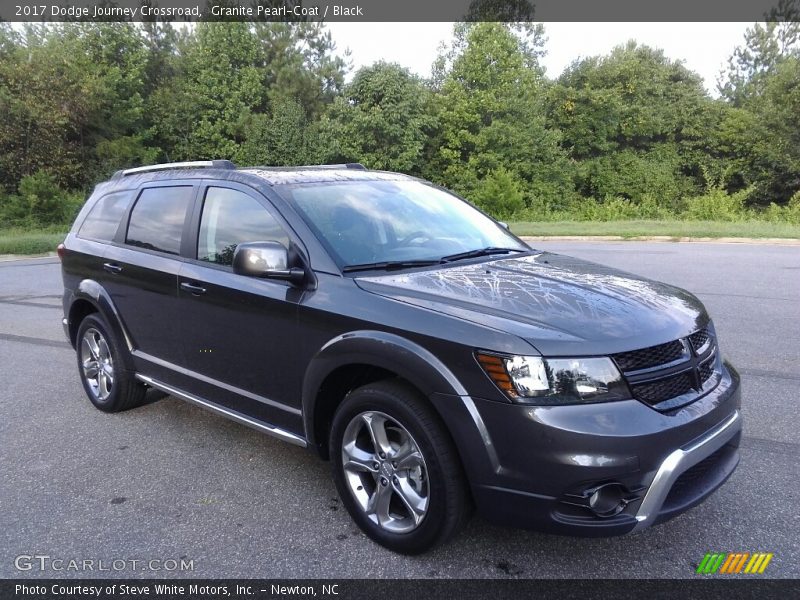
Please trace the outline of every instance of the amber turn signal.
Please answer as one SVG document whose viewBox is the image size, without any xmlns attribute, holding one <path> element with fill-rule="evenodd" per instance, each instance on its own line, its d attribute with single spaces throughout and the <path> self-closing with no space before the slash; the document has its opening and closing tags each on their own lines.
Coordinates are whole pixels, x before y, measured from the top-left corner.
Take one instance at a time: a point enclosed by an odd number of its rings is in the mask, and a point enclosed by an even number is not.
<svg viewBox="0 0 800 600">
<path fill-rule="evenodd" d="M 508 395 L 514 399 L 519 396 L 506 369 L 503 357 L 481 353 L 476 354 L 477 359 L 485 371 L 497 386 Z"/>
</svg>

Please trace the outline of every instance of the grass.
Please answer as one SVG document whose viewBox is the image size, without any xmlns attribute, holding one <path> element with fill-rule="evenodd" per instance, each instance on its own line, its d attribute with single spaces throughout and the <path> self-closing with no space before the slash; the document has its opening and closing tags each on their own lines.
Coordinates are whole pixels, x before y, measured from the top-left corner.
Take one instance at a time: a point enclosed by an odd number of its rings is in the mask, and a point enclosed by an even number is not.
<svg viewBox="0 0 800 600">
<path fill-rule="evenodd" d="M 665 220 L 661 221 L 631 220 L 602 222 L 591 221 L 531 222 L 511 222 L 510 227 L 515 234 L 525 236 L 619 236 L 623 238 L 647 237 L 651 236 L 713 238 L 771 238 L 800 239 L 800 225 L 759 221 L 726 222 Z M 42 254 L 55 251 L 56 246 L 64 240 L 68 226 L 53 226 L 39 229 L 0 228 L 0 254 L 14 254 L 21 255 Z"/>
<path fill-rule="evenodd" d="M 20 255 L 41 254 L 55 251 L 57 245 L 64 240 L 68 226 L 59 226 L 40 229 L 5 228 L 0 230 L 0 254 L 16 254 Z"/>
<path fill-rule="evenodd" d="M 708 238 L 771 238 L 800 239 L 800 225 L 762 221 L 720 222 L 712 221 L 644 220 L 601 222 L 591 221 L 535 222 L 510 222 L 510 228 L 515 234 L 523 236 L 619 236 L 625 238 L 647 237 L 652 236 Z"/>
</svg>

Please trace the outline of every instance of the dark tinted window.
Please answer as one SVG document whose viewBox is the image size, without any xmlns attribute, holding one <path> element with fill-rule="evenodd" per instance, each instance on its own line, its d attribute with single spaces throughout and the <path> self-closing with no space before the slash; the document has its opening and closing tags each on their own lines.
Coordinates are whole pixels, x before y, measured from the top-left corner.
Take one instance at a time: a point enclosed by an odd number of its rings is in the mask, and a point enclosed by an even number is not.
<svg viewBox="0 0 800 600">
<path fill-rule="evenodd" d="M 198 259 L 224 265 L 231 265 L 236 248 L 240 243 L 260 241 L 279 241 L 288 247 L 288 238 L 285 232 L 264 206 L 247 194 L 228 188 L 209 187 L 205 197 L 199 234 L 197 255 Z"/>
<path fill-rule="evenodd" d="M 93 207 L 82 224 L 78 233 L 78 237 L 107 241 L 112 240 L 118 228 L 120 222 L 130 203 L 133 193 L 129 191 L 109 194 L 99 199 Z"/>
<path fill-rule="evenodd" d="M 132 210 L 125 243 L 144 248 L 179 255 L 183 227 L 187 209 L 192 196 L 192 188 L 188 186 L 183 187 L 161 187 L 144 189 Z"/>
</svg>

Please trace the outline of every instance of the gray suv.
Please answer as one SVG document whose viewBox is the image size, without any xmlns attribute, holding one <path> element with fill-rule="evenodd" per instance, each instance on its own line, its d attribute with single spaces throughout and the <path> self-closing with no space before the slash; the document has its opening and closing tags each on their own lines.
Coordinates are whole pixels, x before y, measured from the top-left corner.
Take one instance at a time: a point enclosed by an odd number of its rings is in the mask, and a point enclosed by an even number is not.
<svg viewBox="0 0 800 600">
<path fill-rule="evenodd" d="M 78 372 L 89 399 L 98 409 L 113 412 L 137 406 L 152 387 L 314 452 L 331 463 L 336 488 L 353 519 L 371 539 L 397 552 L 419 553 L 453 536 L 474 509 L 493 522 L 572 535 L 604 536 L 628 533 L 662 522 L 701 502 L 728 478 L 737 465 L 741 427 L 739 376 L 721 357 L 714 326 L 701 303 L 687 291 L 588 262 L 532 249 L 499 223 L 448 191 L 406 175 L 368 170 L 357 164 L 284 168 L 238 168 L 227 160 L 159 165 L 121 171 L 95 189 L 59 250 L 63 267 L 65 332 L 77 352 Z"/>
</svg>

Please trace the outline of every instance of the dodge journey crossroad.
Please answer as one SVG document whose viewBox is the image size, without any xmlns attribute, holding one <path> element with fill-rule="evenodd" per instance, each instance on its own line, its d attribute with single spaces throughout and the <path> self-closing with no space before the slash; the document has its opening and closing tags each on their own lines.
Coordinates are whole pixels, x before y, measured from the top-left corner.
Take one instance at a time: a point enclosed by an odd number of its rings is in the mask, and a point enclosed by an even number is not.
<svg viewBox="0 0 800 600">
<path fill-rule="evenodd" d="M 280 168 L 239 168 L 227 161 L 200 161 L 127 169 L 96 187 L 62 245 L 64 329 L 77 354 L 79 376 L 89 400 L 99 409 L 111 413 L 140 405 L 150 387 L 319 454 L 331 463 L 336 489 L 354 521 L 371 539 L 399 553 L 420 553 L 453 536 L 474 509 L 492 522 L 570 535 L 607 536 L 630 533 L 663 522 L 708 498 L 736 469 L 741 431 L 739 376 L 721 357 L 714 325 L 699 300 L 684 290 L 581 260 L 533 249 L 470 203 L 431 183 L 400 174 L 368 170 L 358 164 Z"/>
</svg>

